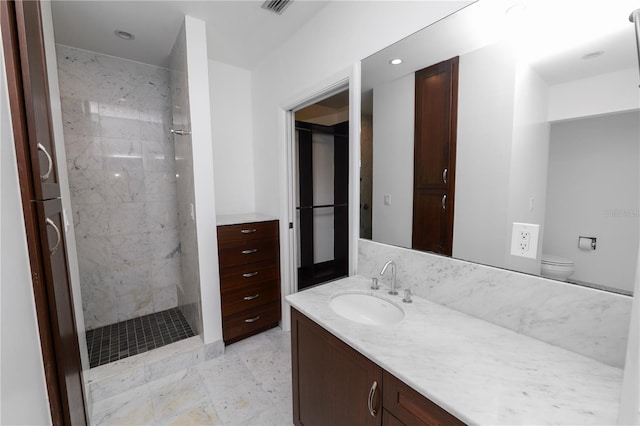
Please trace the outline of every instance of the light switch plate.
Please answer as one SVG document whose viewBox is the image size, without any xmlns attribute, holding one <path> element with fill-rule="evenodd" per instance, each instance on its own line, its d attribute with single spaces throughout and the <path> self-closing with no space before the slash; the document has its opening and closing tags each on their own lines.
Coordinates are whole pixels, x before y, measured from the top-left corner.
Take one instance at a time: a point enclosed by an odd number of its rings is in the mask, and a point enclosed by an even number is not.
<svg viewBox="0 0 640 426">
<path fill-rule="evenodd" d="M 384 194 L 384 205 L 389 206 L 391 205 L 391 195 L 389 194 Z"/>
<path fill-rule="evenodd" d="M 514 222 L 513 225 L 511 247 L 511 255 L 529 258 L 536 259 L 537 257 L 539 234 L 539 224 L 534 224 L 518 223 Z"/>
</svg>

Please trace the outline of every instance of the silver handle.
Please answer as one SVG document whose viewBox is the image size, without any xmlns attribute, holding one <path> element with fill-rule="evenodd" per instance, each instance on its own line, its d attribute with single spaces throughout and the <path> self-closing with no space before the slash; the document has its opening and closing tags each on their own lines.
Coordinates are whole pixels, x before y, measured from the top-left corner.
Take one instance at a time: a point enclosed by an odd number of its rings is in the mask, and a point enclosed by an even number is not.
<svg viewBox="0 0 640 426">
<path fill-rule="evenodd" d="M 376 410 L 373 406 L 373 399 L 375 395 L 377 387 L 378 386 L 377 381 L 374 381 L 371 387 L 369 392 L 368 403 L 368 410 L 372 417 L 376 417 Z"/>
<path fill-rule="evenodd" d="M 447 194 L 443 195 L 442 202 L 442 209 L 446 211 L 446 201 L 447 195 L 445 195 Z"/>
<path fill-rule="evenodd" d="M 245 296 L 244 299 L 246 301 L 250 301 L 255 299 L 261 296 L 260 295 L 259 293 L 257 294 L 256 294 L 252 296 Z"/>
<path fill-rule="evenodd" d="M 259 250 L 255 249 L 247 249 L 249 250 L 244 250 L 240 253 L 247 255 L 248 254 L 252 254 L 257 252 Z"/>
<path fill-rule="evenodd" d="M 242 229 L 241 232 L 243 234 L 248 234 L 257 232 L 257 229 Z"/>
<path fill-rule="evenodd" d="M 251 318 L 245 319 L 244 322 L 247 323 L 252 323 L 260 319 L 260 318 L 259 314 L 258 316 Z"/>
<path fill-rule="evenodd" d="M 174 135 L 184 136 L 191 135 L 191 131 L 187 130 L 177 129 L 170 129 L 171 133 L 176 134 Z"/>
<path fill-rule="evenodd" d="M 445 183 L 446 185 L 447 181 L 448 170 L 446 167 L 443 171 L 442 175 L 443 183 Z"/>
<path fill-rule="evenodd" d="M 41 181 L 45 181 L 48 180 L 53 170 L 53 162 L 52 158 L 46 149 L 42 144 L 38 143 L 37 145 L 37 149 L 45 154 L 48 164 L 48 168 L 47 172 L 43 175 L 41 175 Z"/>
<path fill-rule="evenodd" d="M 50 249 L 50 255 L 53 256 L 58 249 L 61 242 L 61 234 L 59 229 L 56 225 L 50 218 L 46 218 L 45 221 L 46 225 L 52 227 L 56 233 L 57 240 L 56 243 L 52 249 Z"/>
<path fill-rule="evenodd" d="M 244 273 L 241 275 L 245 278 L 250 278 L 255 276 L 258 275 L 258 272 L 254 272 L 250 273 Z"/>
</svg>

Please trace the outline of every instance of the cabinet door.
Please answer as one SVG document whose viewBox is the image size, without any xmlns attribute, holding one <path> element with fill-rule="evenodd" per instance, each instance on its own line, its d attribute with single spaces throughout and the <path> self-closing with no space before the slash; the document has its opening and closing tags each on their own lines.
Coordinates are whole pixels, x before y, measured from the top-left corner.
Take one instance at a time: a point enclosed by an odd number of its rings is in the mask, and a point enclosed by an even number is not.
<svg viewBox="0 0 640 426">
<path fill-rule="evenodd" d="M 381 425 L 382 417 L 381 411 L 382 369 L 315 323 L 292 308 L 292 350 L 294 417 L 294 424 L 307 426 L 320 425 Z"/>
<path fill-rule="evenodd" d="M 67 424 L 80 425 L 86 423 L 81 371 L 81 364 L 70 282 L 68 276 L 66 250 L 64 240 L 64 227 L 61 200 L 36 201 L 37 214 L 40 232 L 44 274 L 44 283 L 48 295 L 49 305 L 49 314 L 60 389 L 60 396 L 62 400 L 63 415 Z"/>
<path fill-rule="evenodd" d="M 414 194 L 412 248 L 448 255 L 452 254 L 454 192 L 455 186 L 457 108 L 457 90 L 458 58 L 456 57 L 415 72 L 415 131 L 414 154 Z"/>
<path fill-rule="evenodd" d="M 464 426 L 464 423 L 392 375 L 385 371 L 383 379 L 384 385 L 383 400 L 383 404 L 385 411 L 385 418 L 384 425 L 393 426 L 405 425 L 426 426 Z"/>
<path fill-rule="evenodd" d="M 50 106 L 43 36 L 41 24 L 40 9 L 40 1 L 20 1 L 15 3 L 16 22 L 18 38 L 24 106 L 28 135 L 28 149 L 31 160 L 31 167 L 35 200 L 42 200 L 55 198 L 60 196 L 59 188 L 55 166 L 55 151 L 50 124 Z"/>
</svg>

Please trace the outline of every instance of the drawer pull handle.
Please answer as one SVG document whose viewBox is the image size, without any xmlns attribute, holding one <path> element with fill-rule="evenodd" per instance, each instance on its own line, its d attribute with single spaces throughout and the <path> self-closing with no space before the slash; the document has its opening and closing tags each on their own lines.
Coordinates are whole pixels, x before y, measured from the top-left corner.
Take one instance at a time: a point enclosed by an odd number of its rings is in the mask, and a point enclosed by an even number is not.
<svg viewBox="0 0 640 426">
<path fill-rule="evenodd" d="M 376 410 L 374 406 L 373 405 L 373 399 L 374 399 L 378 384 L 377 385 L 377 381 L 374 381 L 371 387 L 369 392 L 368 403 L 368 408 L 369 412 L 372 417 L 376 417 Z"/>
<path fill-rule="evenodd" d="M 53 248 L 50 249 L 50 256 L 53 256 L 57 251 L 61 242 L 61 234 L 60 230 L 56 225 L 50 218 L 46 218 L 45 222 L 47 226 L 51 226 L 54 230 L 56 234 L 56 242 Z"/>
<path fill-rule="evenodd" d="M 259 250 L 257 249 L 247 249 L 249 250 L 244 250 L 240 253 L 247 255 L 248 254 L 252 254 L 257 252 Z"/>
<path fill-rule="evenodd" d="M 241 232 L 243 234 L 249 234 L 257 232 L 257 229 L 242 229 Z"/>
<path fill-rule="evenodd" d="M 253 272 L 251 273 L 244 273 L 241 275 L 245 278 L 250 278 L 258 275 L 258 272 Z"/>
<path fill-rule="evenodd" d="M 260 318 L 259 314 L 258 316 L 251 318 L 245 319 L 244 322 L 247 323 L 252 323 L 260 319 Z"/>
<path fill-rule="evenodd" d="M 37 144 L 37 149 L 45 154 L 47 161 L 47 168 L 48 166 L 47 172 L 43 175 L 41 175 L 41 181 L 45 181 L 48 180 L 53 170 L 53 161 L 51 156 L 48 152 L 46 148 L 40 143 Z"/>
<path fill-rule="evenodd" d="M 256 294 L 252 296 L 245 296 L 244 299 L 246 301 L 250 301 L 255 299 L 261 296 L 260 295 L 259 293 L 257 294 Z"/>
</svg>

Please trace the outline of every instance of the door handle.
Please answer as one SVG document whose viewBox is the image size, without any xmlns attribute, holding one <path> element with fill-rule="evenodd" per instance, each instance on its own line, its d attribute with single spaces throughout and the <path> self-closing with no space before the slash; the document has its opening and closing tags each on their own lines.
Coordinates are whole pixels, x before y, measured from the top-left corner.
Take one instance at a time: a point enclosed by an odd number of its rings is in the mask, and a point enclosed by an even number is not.
<svg viewBox="0 0 640 426">
<path fill-rule="evenodd" d="M 443 195 L 442 202 L 442 210 L 445 211 L 446 211 L 446 203 L 447 195 L 445 195 L 447 194 Z"/>
<path fill-rule="evenodd" d="M 52 158 L 44 146 L 40 143 L 37 144 L 37 149 L 45 154 L 46 158 L 47 158 L 48 166 L 47 172 L 43 175 L 40 176 L 41 180 L 41 181 L 45 182 L 44 181 L 48 180 L 53 170 L 53 162 Z"/>
<path fill-rule="evenodd" d="M 49 218 L 45 218 L 45 222 L 47 226 L 51 226 L 54 230 L 55 231 L 57 240 L 53 248 L 50 248 L 50 255 L 53 256 L 56 252 L 58 249 L 61 242 L 61 233 L 59 229 L 55 223 Z"/>
<path fill-rule="evenodd" d="M 446 167 L 443 171 L 442 175 L 443 183 L 446 184 L 447 182 L 448 169 Z"/>
<path fill-rule="evenodd" d="M 375 396 L 378 384 L 377 381 L 374 381 L 370 389 L 368 399 L 368 408 L 369 412 L 372 417 L 376 417 L 376 409 L 373 404 L 373 400 Z"/>
</svg>

